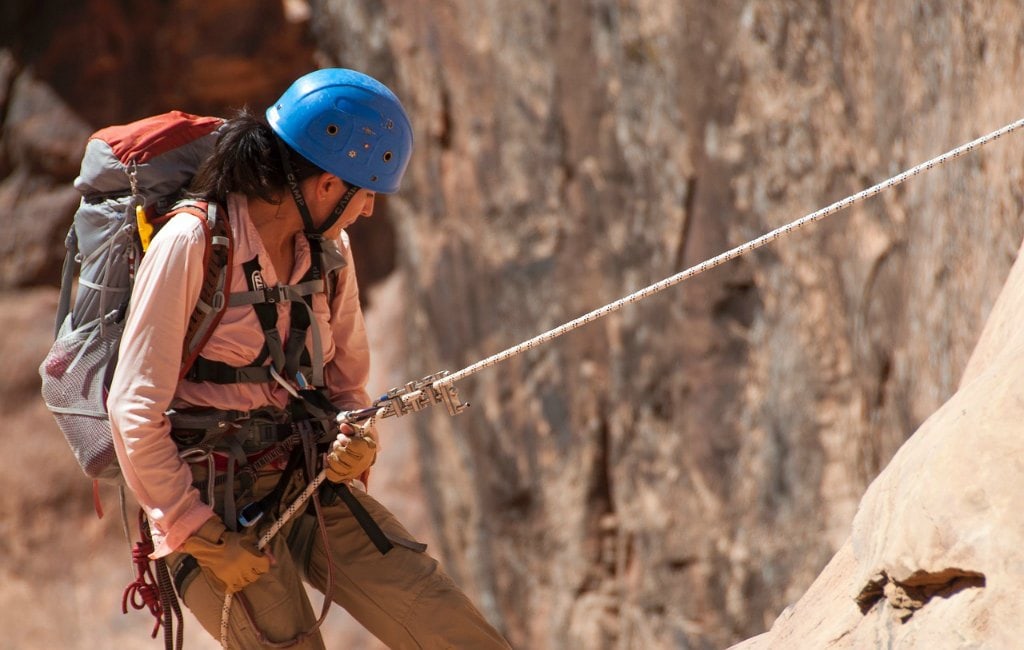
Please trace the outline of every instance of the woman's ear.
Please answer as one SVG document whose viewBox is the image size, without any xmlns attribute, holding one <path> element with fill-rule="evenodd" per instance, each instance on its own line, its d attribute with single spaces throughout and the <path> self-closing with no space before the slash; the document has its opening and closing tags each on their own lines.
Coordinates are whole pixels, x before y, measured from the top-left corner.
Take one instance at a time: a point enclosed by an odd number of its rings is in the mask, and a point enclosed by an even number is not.
<svg viewBox="0 0 1024 650">
<path fill-rule="evenodd" d="M 317 198 L 321 200 L 326 200 L 343 189 L 343 182 L 336 176 L 327 172 L 322 172 L 317 179 L 316 188 Z"/>
</svg>

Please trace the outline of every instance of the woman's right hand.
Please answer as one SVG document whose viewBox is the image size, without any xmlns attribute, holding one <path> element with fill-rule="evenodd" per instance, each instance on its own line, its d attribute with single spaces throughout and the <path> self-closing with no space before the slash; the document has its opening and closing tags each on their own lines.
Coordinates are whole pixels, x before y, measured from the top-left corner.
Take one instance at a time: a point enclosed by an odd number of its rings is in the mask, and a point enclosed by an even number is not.
<svg viewBox="0 0 1024 650">
<path fill-rule="evenodd" d="M 271 565 L 271 558 L 258 549 L 255 539 L 251 534 L 228 531 L 220 519 L 214 515 L 181 545 L 180 550 L 193 556 L 200 565 L 227 594 L 239 591 L 268 571 Z"/>
</svg>

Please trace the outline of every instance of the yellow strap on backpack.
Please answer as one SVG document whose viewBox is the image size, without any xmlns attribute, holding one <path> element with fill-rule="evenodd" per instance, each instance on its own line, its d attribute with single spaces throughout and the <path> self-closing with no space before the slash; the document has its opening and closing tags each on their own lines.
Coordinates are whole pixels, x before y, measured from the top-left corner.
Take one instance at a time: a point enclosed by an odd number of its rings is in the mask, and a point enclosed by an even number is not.
<svg viewBox="0 0 1024 650">
<path fill-rule="evenodd" d="M 143 253 L 147 250 L 154 233 L 154 228 L 149 222 L 146 216 L 145 211 L 142 205 L 136 205 L 136 215 L 137 227 Z"/>
</svg>

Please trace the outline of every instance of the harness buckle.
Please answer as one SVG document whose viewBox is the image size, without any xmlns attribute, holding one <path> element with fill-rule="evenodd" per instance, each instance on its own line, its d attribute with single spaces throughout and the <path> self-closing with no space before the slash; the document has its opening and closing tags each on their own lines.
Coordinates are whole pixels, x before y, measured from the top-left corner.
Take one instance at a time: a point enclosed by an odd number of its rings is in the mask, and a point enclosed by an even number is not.
<svg viewBox="0 0 1024 650">
<path fill-rule="evenodd" d="M 291 433 L 291 427 L 286 414 L 275 409 L 261 409 L 249 412 L 239 411 L 226 411 L 209 408 L 176 409 L 168 412 L 172 427 L 171 434 L 179 449 L 185 452 L 198 448 L 212 449 L 221 447 L 226 435 L 233 434 L 245 452 L 250 453 L 262 450 L 281 441 Z"/>
<path fill-rule="evenodd" d="M 245 412 L 231 411 L 201 407 L 188 409 L 171 409 L 166 413 L 171 425 L 171 437 L 180 449 L 189 449 L 212 443 L 237 426 L 236 421 L 249 415 Z"/>
<path fill-rule="evenodd" d="M 290 424 L 278 421 L 272 417 L 261 415 L 237 423 L 239 430 L 238 436 L 241 440 L 243 450 L 249 453 L 260 451 L 286 438 L 291 432 Z"/>
<path fill-rule="evenodd" d="M 281 285 L 277 285 L 272 287 L 265 287 L 261 289 L 264 298 L 264 302 L 270 304 L 274 304 L 278 302 L 287 302 L 288 298 L 287 294 L 286 287 Z"/>
</svg>

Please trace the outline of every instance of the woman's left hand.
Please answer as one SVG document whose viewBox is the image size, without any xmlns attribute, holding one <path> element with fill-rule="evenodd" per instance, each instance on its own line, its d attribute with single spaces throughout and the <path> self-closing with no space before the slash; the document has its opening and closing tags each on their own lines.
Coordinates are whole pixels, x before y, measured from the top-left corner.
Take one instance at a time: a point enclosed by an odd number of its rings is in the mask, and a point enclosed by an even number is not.
<svg viewBox="0 0 1024 650">
<path fill-rule="evenodd" d="M 371 426 L 362 431 L 356 432 L 348 423 L 340 426 L 341 431 L 331 446 L 330 450 L 325 459 L 324 469 L 327 479 L 336 483 L 341 483 L 361 477 L 375 462 L 378 449 L 376 439 L 376 430 Z"/>
</svg>

